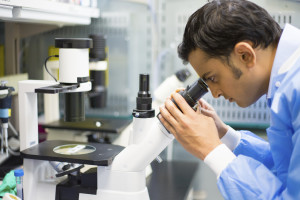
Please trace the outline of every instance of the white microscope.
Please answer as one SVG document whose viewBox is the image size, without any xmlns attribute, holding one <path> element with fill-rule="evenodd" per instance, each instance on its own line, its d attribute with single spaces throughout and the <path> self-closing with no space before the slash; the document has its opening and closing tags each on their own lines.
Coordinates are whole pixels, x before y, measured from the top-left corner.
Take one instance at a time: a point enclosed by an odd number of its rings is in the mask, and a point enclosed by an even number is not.
<svg viewBox="0 0 300 200">
<path fill-rule="evenodd" d="M 84 112 L 80 106 L 83 106 L 81 95 L 75 94 L 90 90 L 91 86 L 88 80 L 88 49 L 91 43 L 86 39 L 56 39 L 56 45 L 59 49 L 60 77 L 59 84 L 54 81 L 19 81 L 20 132 L 21 146 L 21 154 L 24 158 L 24 177 L 23 188 L 25 200 L 97 200 L 150 200 L 146 184 L 145 169 L 164 149 L 174 138 L 163 126 L 155 116 L 155 112 L 152 108 L 152 100 L 149 90 L 149 75 L 140 75 L 140 85 L 137 100 L 136 108 L 133 112 L 133 130 L 130 144 L 126 148 L 116 145 L 62 141 L 48 141 L 38 144 L 37 117 L 37 92 L 48 93 L 54 93 L 61 92 L 70 96 L 66 98 L 65 120 L 74 121 L 84 119 Z M 199 79 L 180 93 L 192 108 L 202 96 L 209 91 L 203 79 Z M 96 166 L 84 173 L 80 173 L 83 164 Z M 70 105 L 74 102 L 78 105 Z"/>
</svg>

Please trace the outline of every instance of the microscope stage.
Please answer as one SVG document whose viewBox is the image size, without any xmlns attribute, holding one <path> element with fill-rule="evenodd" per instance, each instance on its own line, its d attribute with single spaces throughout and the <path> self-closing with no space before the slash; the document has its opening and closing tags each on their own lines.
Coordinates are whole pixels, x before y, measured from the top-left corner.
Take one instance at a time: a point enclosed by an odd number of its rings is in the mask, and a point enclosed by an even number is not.
<svg viewBox="0 0 300 200">
<path fill-rule="evenodd" d="M 101 166 L 109 166 L 112 162 L 115 156 L 122 151 L 124 147 L 116 145 L 109 144 L 93 143 L 87 143 L 71 141 L 50 140 L 38 144 L 25 150 L 20 153 L 23 158 L 30 159 L 41 160 L 56 161 L 73 163 L 94 165 Z"/>
</svg>

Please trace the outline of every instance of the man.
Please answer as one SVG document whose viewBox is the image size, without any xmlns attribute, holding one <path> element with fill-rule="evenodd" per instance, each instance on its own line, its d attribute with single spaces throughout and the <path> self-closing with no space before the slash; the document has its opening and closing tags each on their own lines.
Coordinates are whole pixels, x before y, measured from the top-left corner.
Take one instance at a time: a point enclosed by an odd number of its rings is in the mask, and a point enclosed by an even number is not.
<svg viewBox="0 0 300 200">
<path fill-rule="evenodd" d="M 182 112 L 168 99 L 160 109 L 161 113 L 160 118 L 165 127 L 172 133 L 185 149 L 205 162 L 216 173 L 218 180 L 218 186 L 225 199 L 300 199 L 300 44 L 300 30 L 290 25 L 286 25 L 283 31 L 267 12 L 262 8 L 248 1 L 242 0 L 216 0 L 208 3 L 198 10 L 190 17 L 186 26 L 183 41 L 178 48 L 179 55 L 185 62 L 189 62 L 200 77 L 205 80 L 215 98 L 222 96 L 231 102 L 235 102 L 241 107 L 247 107 L 266 94 L 271 116 L 270 126 L 267 130 L 269 143 L 261 139 L 248 131 L 236 131 L 224 124 L 209 105 L 201 99 L 197 112 L 190 108 L 181 96 L 175 92 L 171 97 L 176 101 Z"/>
</svg>

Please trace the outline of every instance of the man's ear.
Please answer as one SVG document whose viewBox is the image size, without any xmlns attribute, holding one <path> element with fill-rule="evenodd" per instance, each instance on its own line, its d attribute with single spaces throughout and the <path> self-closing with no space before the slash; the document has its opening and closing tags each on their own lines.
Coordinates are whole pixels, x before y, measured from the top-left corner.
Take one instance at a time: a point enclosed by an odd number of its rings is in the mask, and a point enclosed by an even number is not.
<svg viewBox="0 0 300 200">
<path fill-rule="evenodd" d="M 251 42 L 247 42 L 243 41 L 236 44 L 234 48 L 234 54 L 238 57 L 240 61 L 246 65 L 246 66 L 250 68 L 254 66 L 255 66 L 256 62 L 256 54 L 252 46 L 252 44 Z"/>
</svg>

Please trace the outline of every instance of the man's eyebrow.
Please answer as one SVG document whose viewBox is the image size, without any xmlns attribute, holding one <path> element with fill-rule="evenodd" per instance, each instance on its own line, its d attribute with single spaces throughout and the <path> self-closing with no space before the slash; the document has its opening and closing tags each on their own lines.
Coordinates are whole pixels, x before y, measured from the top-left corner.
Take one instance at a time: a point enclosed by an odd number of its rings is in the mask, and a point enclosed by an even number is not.
<svg viewBox="0 0 300 200">
<path fill-rule="evenodd" d="M 206 79 L 207 81 L 207 77 L 210 72 L 211 71 L 204 73 L 201 78 L 205 81 Z"/>
</svg>

